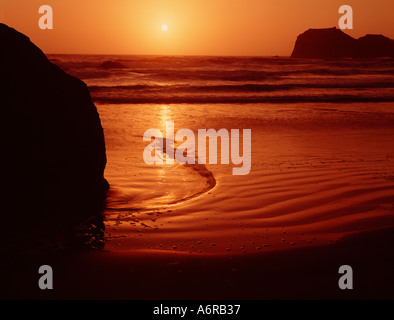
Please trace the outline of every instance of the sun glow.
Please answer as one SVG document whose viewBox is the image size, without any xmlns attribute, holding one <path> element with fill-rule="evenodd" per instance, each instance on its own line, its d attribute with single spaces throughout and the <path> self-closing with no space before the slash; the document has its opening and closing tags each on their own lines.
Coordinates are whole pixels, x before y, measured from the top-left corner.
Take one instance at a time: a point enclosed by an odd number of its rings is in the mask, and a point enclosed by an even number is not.
<svg viewBox="0 0 394 320">
<path fill-rule="evenodd" d="M 163 31 L 167 31 L 168 30 L 168 26 L 165 24 L 164 23 L 161 27 L 162 32 Z"/>
</svg>

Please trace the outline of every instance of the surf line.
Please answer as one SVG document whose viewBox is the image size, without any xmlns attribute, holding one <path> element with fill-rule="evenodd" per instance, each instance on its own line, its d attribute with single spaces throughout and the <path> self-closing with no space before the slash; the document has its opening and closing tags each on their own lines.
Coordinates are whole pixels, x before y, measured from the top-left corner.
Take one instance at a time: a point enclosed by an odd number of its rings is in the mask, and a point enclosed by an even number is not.
<svg viewBox="0 0 394 320">
<path fill-rule="evenodd" d="M 198 164 L 207 164 L 207 138 L 209 142 L 208 155 L 208 164 L 218 164 L 218 139 L 220 136 L 220 153 L 221 164 L 229 164 L 231 156 L 231 162 L 235 165 L 243 165 L 241 166 L 232 168 L 232 175 L 246 175 L 250 173 L 251 167 L 251 129 L 242 129 L 242 157 L 240 154 L 240 146 L 239 129 L 230 129 L 231 133 L 226 129 L 223 128 L 217 131 L 214 129 L 198 129 L 197 142 L 197 146 L 198 150 L 196 150 L 196 139 L 194 132 L 189 129 L 180 129 L 175 134 L 174 125 L 174 121 L 166 121 L 166 138 L 163 138 L 163 133 L 158 129 L 152 128 L 145 131 L 143 138 L 143 142 L 150 142 L 145 148 L 143 152 L 143 159 L 146 164 L 174 164 L 176 162 L 182 165 L 187 164 L 191 165 L 196 164 L 196 158 Z M 183 142 L 176 149 L 174 145 L 175 142 Z"/>
</svg>

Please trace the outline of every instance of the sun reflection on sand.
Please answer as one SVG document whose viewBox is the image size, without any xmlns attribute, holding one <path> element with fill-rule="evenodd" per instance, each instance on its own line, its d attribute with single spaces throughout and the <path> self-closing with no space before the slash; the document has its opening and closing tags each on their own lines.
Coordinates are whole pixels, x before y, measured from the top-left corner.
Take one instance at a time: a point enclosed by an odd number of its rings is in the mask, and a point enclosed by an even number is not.
<svg viewBox="0 0 394 320">
<path fill-rule="evenodd" d="M 173 113 L 170 106 L 166 105 L 161 105 L 159 112 L 159 128 L 163 134 L 163 140 L 162 144 L 163 146 L 163 150 L 156 148 L 156 152 L 161 152 L 160 157 L 164 158 L 163 159 L 163 164 L 155 164 L 160 168 L 158 171 L 158 176 L 157 178 L 160 185 L 166 185 L 167 176 L 172 173 L 168 171 L 168 165 L 170 165 L 166 160 L 167 156 L 166 151 L 166 122 L 173 119 Z M 168 194 L 162 197 L 168 199 L 169 197 Z"/>
<path fill-rule="evenodd" d="M 168 157 L 167 146 L 171 146 L 173 149 L 175 146 L 174 137 L 170 136 L 167 137 L 167 128 L 171 129 L 169 130 L 174 130 L 174 128 L 170 126 L 168 126 L 167 121 L 174 121 L 174 115 L 173 111 L 169 105 L 163 105 L 160 107 L 159 114 L 159 129 L 163 134 L 163 141 L 162 143 L 163 147 L 162 154 L 160 155 L 163 159 L 164 161 L 164 165 L 172 165 L 173 167 L 173 161 L 168 161 Z M 155 149 L 158 150 L 158 148 Z"/>
<path fill-rule="evenodd" d="M 174 115 L 172 110 L 170 106 L 166 105 L 162 105 L 160 108 L 159 114 L 160 128 L 159 128 L 163 133 L 165 138 L 166 126 L 166 121 L 174 120 Z"/>
</svg>

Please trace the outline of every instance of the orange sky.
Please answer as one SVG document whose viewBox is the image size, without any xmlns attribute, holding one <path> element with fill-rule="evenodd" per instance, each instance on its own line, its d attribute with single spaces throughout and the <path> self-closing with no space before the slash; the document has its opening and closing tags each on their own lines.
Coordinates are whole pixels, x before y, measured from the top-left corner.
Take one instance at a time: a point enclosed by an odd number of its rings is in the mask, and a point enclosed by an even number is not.
<svg viewBox="0 0 394 320">
<path fill-rule="evenodd" d="M 46 53 L 174 54 L 189 55 L 290 55 L 297 35 L 309 28 L 318 28 L 338 26 L 338 10 L 341 5 L 347 4 L 352 6 L 354 11 L 354 31 L 345 31 L 354 37 L 359 37 L 367 33 L 382 33 L 394 39 L 394 0 L 215 0 L 0 0 L 0 21 L 24 33 Z M 41 30 L 38 26 L 39 15 L 38 8 L 44 4 L 52 6 L 54 13 L 54 30 Z M 168 24 L 168 31 L 164 32 L 160 29 L 162 24 Z"/>
</svg>

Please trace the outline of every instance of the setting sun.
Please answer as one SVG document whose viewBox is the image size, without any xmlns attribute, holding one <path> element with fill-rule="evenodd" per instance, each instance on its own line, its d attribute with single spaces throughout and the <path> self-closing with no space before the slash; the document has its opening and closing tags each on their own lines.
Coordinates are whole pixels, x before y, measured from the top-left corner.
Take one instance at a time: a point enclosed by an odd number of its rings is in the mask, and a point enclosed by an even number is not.
<svg viewBox="0 0 394 320">
<path fill-rule="evenodd" d="M 65 53 L 140 54 L 211 55 L 245 55 L 282 56 L 290 55 L 297 35 L 309 28 L 333 27 L 338 24 L 338 9 L 343 3 L 339 1 L 325 0 L 318 2 L 311 0 L 301 0 L 309 10 L 292 0 L 247 0 L 247 2 L 234 0 L 196 1 L 170 0 L 166 1 L 120 0 L 105 0 L 101 1 L 87 0 L 55 1 L 53 5 L 54 13 L 54 30 L 41 30 L 38 26 L 38 20 L 41 16 L 37 11 L 44 1 L 38 0 L 0 0 L 0 21 L 24 33 L 46 53 Z M 352 1 L 360 3 L 352 7 L 358 24 L 353 29 L 346 32 L 351 36 L 357 38 L 369 33 L 381 34 L 394 39 L 394 26 L 392 16 L 394 5 L 391 0 L 378 0 L 379 5 L 371 6 L 368 1 Z M 100 34 L 100 41 L 91 35 Z M 107 16 L 112 19 L 102 19 Z M 73 16 L 73 23 L 69 22 Z M 78 10 L 74 9 L 77 3 Z"/>
</svg>

